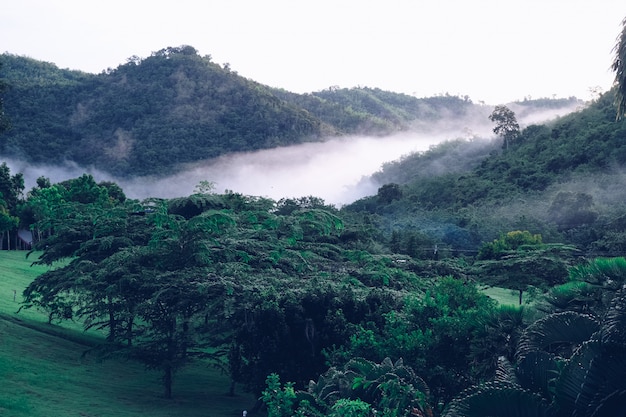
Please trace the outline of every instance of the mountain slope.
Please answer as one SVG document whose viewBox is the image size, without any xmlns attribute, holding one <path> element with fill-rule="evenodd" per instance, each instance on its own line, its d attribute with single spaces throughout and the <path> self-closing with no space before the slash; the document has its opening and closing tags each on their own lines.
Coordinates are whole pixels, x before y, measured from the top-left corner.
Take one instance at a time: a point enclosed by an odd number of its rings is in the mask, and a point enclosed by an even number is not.
<svg viewBox="0 0 626 417">
<path fill-rule="evenodd" d="M 499 234 L 514 230 L 527 230 L 544 235 L 546 241 L 573 243 L 586 250 L 600 255 L 616 255 L 623 251 L 626 238 L 626 212 L 623 169 L 626 164 L 626 122 L 615 120 L 614 94 L 609 92 L 587 107 L 543 125 L 530 125 L 522 131 L 517 144 L 504 151 L 498 143 L 457 141 L 443 144 L 422 154 L 416 154 L 386 165 L 374 178 L 382 187 L 377 195 L 357 201 L 345 210 L 378 213 L 381 227 L 391 236 L 394 232 L 427 234 L 434 242 L 464 249 L 475 249 L 483 242 L 497 238 Z"/>
<path fill-rule="evenodd" d="M 147 59 L 131 61 L 107 73 L 91 75 L 55 70 L 46 72 L 47 77 L 29 78 L 27 62 L 21 73 L 9 62 L 6 79 L 9 86 L 5 106 L 13 128 L 5 137 L 2 144 L 3 153 L 20 156 L 30 161 L 53 163 L 68 160 L 124 175 L 135 174 L 156 174 L 179 164 L 216 156 L 225 152 L 251 150 L 316 139 L 320 134 L 320 122 L 301 110 L 274 97 L 267 89 L 197 55 L 192 47 L 162 50 Z M 20 60 L 14 56 L 4 62 Z"/>
<path fill-rule="evenodd" d="M 8 85 L 4 106 L 13 128 L 0 137 L 0 154 L 29 162 L 53 164 L 71 161 L 85 167 L 93 167 L 121 176 L 160 175 L 171 172 L 186 164 L 228 153 L 265 149 L 311 141 L 320 141 L 330 136 L 354 134 L 384 135 L 407 129 L 419 119 L 429 120 L 441 114 L 459 113 L 472 106 L 470 100 L 451 97 L 424 99 L 373 89 L 337 89 L 301 95 L 265 86 L 240 76 L 226 65 L 222 66 L 212 62 L 210 56 L 201 56 L 190 46 L 162 49 L 146 58 L 130 57 L 127 63 L 97 75 L 59 69 L 55 65 L 5 53 L 1 57 L 0 75 Z"/>
</svg>

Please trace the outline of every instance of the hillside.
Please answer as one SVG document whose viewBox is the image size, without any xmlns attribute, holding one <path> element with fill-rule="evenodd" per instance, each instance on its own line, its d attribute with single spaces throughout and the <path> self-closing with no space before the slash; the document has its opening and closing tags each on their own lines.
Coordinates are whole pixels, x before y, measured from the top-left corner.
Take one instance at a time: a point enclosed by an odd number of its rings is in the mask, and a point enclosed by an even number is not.
<svg viewBox="0 0 626 417">
<path fill-rule="evenodd" d="M 615 120 L 614 93 L 609 92 L 587 107 L 543 125 L 532 124 L 523 129 L 516 144 L 505 150 L 500 142 L 483 140 L 446 142 L 425 152 L 411 155 L 387 165 L 372 177 L 381 185 L 388 184 L 379 194 L 356 202 L 345 209 L 375 213 L 379 216 L 380 226 L 390 237 L 393 232 L 424 235 L 432 242 L 464 249 L 472 249 L 504 232 L 519 229 L 541 233 L 550 241 L 571 243 L 596 254 L 613 255 L 622 253 L 626 210 L 623 189 L 623 169 L 626 163 L 626 122 Z"/>
<path fill-rule="evenodd" d="M 61 324 L 46 324 L 46 315 L 43 311 L 23 310 L 16 314 L 22 300 L 22 291 L 38 275 L 49 268 L 31 265 L 33 259 L 27 259 L 24 251 L 0 251 L 0 272 L 3 278 L 0 287 L 3 297 L 0 307 L 0 375 L 11 382 L 0 391 L 0 415 L 14 417 L 40 417 L 76 415 L 88 415 L 126 417 L 149 415 L 166 417 L 171 415 L 206 416 L 209 409 L 211 415 L 223 417 L 241 414 L 241 410 L 253 406 L 254 396 L 239 393 L 233 397 L 227 396 L 228 378 L 218 370 L 200 362 L 180 373 L 176 379 L 181 390 L 173 402 L 161 397 L 160 376 L 156 372 L 145 369 L 142 365 L 124 360 L 102 360 L 88 351 L 93 343 L 102 343 L 96 335 L 83 333 L 81 324 L 73 321 Z M 16 302 L 12 300 L 13 290 L 17 292 Z"/>
<path fill-rule="evenodd" d="M 322 92 L 300 95 L 268 87 L 240 76 L 227 65 L 222 66 L 211 61 L 211 56 L 200 56 L 190 45 L 174 48 L 166 48 L 145 58 L 132 57 L 124 64 L 96 75 L 61 69 L 52 64 L 5 53 L 0 58 L 0 79 L 8 85 L 4 100 L 4 110 L 13 128 L 0 137 L 0 152 L 3 156 L 21 159 L 31 163 L 59 164 L 69 161 L 85 167 L 93 167 L 120 176 L 163 175 L 177 170 L 183 164 L 215 157 L 228 153 L 272 148 L 351 134 L 385 135 L 407 129 L 419 121 L 430 121 L 449 115 L 461 115 L 473 105 L 467 98 L 443 97 L 424 99 L 369 88 L 351 89 L 330 89 Z"/>
</svg>

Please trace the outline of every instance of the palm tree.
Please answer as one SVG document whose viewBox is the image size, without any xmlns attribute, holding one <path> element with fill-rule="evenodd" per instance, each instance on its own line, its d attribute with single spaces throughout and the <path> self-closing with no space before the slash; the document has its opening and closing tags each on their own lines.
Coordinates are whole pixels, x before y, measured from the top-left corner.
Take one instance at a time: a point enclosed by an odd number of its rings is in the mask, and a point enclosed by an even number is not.
<svg viewBox="0 0 626 417">
<path fill-rule="evenodd" d="M 614 60 L 611 67 L 615 74 L 616 97 L 617 113 L 617 120 L 621 119 L 626 113 L 626 18 L 622 22 L 622 33 L 617 37 L 617 42 L 613 50 L 615 54 Z"/>
<path fill-rule="evenodd" d="M 429 404 L 430 390 L 422 378 L 415 374 L 412 368 L 404 364 L 402 358 L 394 362 L 389 358 L 385 358 L 380 364 L 363 358 L 353 358 L 345 364 L 343 368 L 330 368 L 325 374 L 320 376 L 317 382 L 311 381 L 307 392 L 298 392 L 299 401 L 306 399 L 309 403 L 318 405 L 320 409 L 326 408 L 330 409 L 342 399 L 357 399 L 386 415 L 399 415 L 428 416 L 432 415 L 432 410 Z"/>
<path fill-rule="evenodd" d="M 572 312 L 553 313 L 537 321 L 526 329 L 520 339 L 514 368 L 502 357 L 494 381 L 476 386 L 460 394 L 448 406 L 443 415 L 447 417 L 473 416 L 480 417 L 499 415 L 515 416 L 576 417 L 626 416 L 623 405 L 626 400 L 626 382 L 623 377 L 626 371 L 626 288 L 622 288 L 615 293 L 606 312 L 598 322 L 593 316 Z"/>
</svg>

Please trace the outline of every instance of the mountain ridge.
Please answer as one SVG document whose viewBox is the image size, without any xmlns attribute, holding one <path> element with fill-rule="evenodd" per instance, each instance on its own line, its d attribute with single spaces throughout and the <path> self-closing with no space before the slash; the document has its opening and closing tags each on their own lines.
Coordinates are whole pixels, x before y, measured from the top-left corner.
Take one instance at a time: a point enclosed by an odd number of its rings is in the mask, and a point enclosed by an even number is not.
<svg viewBox="0 0 626 417">
<path fill-rule="evenodd" d="M 0 76 L 8 86 L 4 102 L 5 113 L 12 123 L 12 129 L 0 136 L 0 154 L 29 163 L 63 164 L 69 162 L 107 172 L 118 177 L 160 176 L 177 171 L 188 164 L 234 152 L 244 152 L 325 140 L 329 137 L 356 135 L 386 136 L 448 117 L 459 119 L 477 107 L 468 97 L 444 96 L 420 98 L 373 88 L 330 88 L 316 93 L 298 94 L 266 86 L 240 76 L 228 66 L 214 63 L 209 56 L 200 56 L 192 46 L 167 47 L 145 58 L 131 57 L 126 63 L 98 74 L 60 69 L 53 64 L 6 53 L 0 56 Z"/>
</svg>

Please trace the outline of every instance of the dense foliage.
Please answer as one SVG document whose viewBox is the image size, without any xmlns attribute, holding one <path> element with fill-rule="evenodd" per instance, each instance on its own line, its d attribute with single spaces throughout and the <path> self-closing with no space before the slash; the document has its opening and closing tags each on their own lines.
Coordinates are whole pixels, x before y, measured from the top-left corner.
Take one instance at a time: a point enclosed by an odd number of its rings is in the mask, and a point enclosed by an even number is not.
<svg viewBox="0 0 626 417">
<path fill-rule="evenodd" d="M 405 240 L 412 234 L 420 233 L 430 245 L 439 244 L 440 249 L 477 250 L 482 243 L 496 239 L 504 232 L 519 230 L 540 233 L 546 243 L 558 242 L 576 245 L 580 250 L 599 255 L 619 255 L 623 251 L 622 239 L 624 228 L 621 220 L 626 213 L 623 206 L 623 180 L 621 168 L 626 162 L 624 150 L 625 122 L 615 120 L 614 92 L 608 92 L 585 108 L 544 125 L 530 125 L 521 131 L 507 149 L 501 149 L 499 141 L 459 140 L 444 143 L 425 152 L 408 156 L 399 161 L 387 164 L 375 177 L 379 184 L 395 184 L 395 198 L 390 198 L 384 185 L 377 195 L 360 200 L 348 206 L 345 210 L 376 215 L 377 223 L 392 242 L 398 235 Z"/>
<path fill-rule="evenodd" d="M 1 57 L 0 77 L 7 86 L 5 97 L 6 115 L 14 127 L 0 138 L 0 152 L 6 156 L 17 157 L 29 162 L 58 164 L 70 161 L 120 175 L 132 176 L 171 173 L 183 164 L 215 157 L 229 152 L 248 151 L 322 140 L 330 136 L 353 134 L 383 135 L 407 129 L 419 121 L 435 120 L 449 114 L 461 117 L 473 104 L 467 99 L 447 96 L 425 99 L 368 88 L 336 89 L 301 95 L 271 88 L 240 76 L 228 66 L 214 63 L 209 56 L 200 56 L 192 46 L 164 48 L 145 58 L 132 57 L 124 64 L 96 75 L 61 69 L 52 64 L 4 53 Z"/>
</svg>

